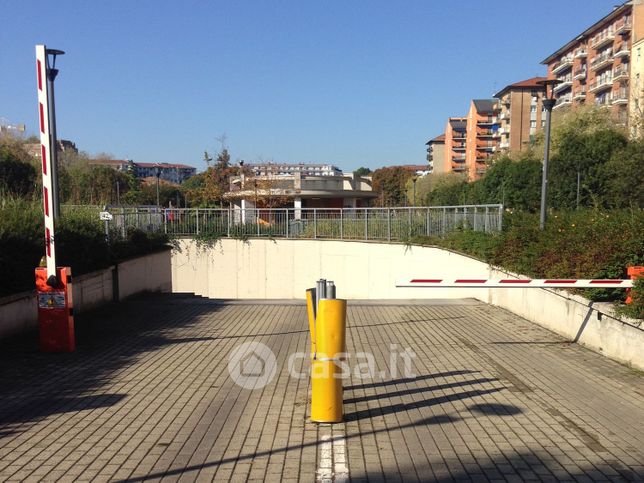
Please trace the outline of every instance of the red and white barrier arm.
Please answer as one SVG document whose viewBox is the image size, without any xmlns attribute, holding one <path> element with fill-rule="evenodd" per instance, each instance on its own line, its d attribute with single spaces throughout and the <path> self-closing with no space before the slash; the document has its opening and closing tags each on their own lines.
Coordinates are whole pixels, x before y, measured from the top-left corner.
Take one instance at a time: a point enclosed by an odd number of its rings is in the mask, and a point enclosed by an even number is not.
<svg viewBox="0 0 644 483">
<path fill-rule="evenodd" d="M 41 144 L 43 199 L 43 205 L 45 233 L 45 251 L 48 277 L 56 275 L 56 261 L 53 210 L 53 202 L 51 158 L 51 143 L 49 113 L 49 98 L 47 78 L 47 70 L 46 47 L 42 45 L 36 45 L 37 86 L 38 90 L 39 125 Z"/>
<path fill-rule="evenodd" d="M 469 279 L 465 278 L 461 279 L 434 279 L 414 278 L 410 279 L 400 280 L 396 282 L 396 287 L 416 287 L 425 288 L 429 287 L 448 288 L 454 288 L 458 287 L 469 288 L 528 288 L 532 287 L 545 288 L 633 288 L 633 280 L 611 279 Z"/>
</svg>

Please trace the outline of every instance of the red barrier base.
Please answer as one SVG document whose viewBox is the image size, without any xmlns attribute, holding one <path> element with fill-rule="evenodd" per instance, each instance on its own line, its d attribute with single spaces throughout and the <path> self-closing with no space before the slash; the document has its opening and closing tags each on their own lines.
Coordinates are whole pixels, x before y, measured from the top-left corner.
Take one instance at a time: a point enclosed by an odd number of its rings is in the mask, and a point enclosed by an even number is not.
<svg viewBox="0 0 644 483">
<path fill-rule="evenodd" d="M 52 287 L 47 282 L 47 268 L 36 268 L 35 272 L 36 278 L 36 287 L 38 306 L 40 350 L 44 352 L 71 352 L 75 350 L 75 338 L 74 329 L 71 267 L 57 267 L 57 284 Z"/>
</svg>

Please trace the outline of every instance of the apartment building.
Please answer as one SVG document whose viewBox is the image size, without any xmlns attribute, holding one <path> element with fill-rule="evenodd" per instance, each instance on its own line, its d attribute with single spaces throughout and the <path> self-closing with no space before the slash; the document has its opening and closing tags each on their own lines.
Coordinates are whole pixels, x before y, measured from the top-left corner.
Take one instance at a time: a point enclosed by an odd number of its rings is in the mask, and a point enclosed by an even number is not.
<svg viewBox="0 0 644 483">
<path fill-rule="evenodd" d="M 457 117 L 450 117 L 446 125 L 445 133 L 444 156 L 444 162 L 445 172 L 466 173 L 466 167 L 467 125 L 467 118 Z"/>
<path fill-rule="evenodd" d="M 131 172 L 137 178 L 153 178 L 158 176 L 161 179 L 172 183 L 179 184 L 196 174 L 196 168 L 194 167 L 182 164 L 134 162 L 131 160 L 119 160 L 98 159 L 89 161 L 89 165 L 106 166 L 121 172 Z"/>
<path fill-rule="evenodd" d="M 466 121 L 466 137 L 465 170 L 467 174 L 468 180 L 472 181 L 480 178 L 487 168 L 487 162 L 492 155 L 496 152 L 499 147 L 500 136 L 499 129 L 499 103 L 497 99 L 476 99 L 471 101 L 470 107 Z"/>
<path fill-rule="evenodd" d="M 517 152 L 532 144 L 536 134 L 545 124 L 545 112 L 542 105 L 543 89 L 539 82 L 545 80 L 545 77 L 534 77 L 529 79 L 514 83 L 505 87 L 493 96 L 499 100 L 499 149 L 506 151 Z"/>
<path fill-rule="evenodd" d="M 331 164 L 299 163 L 275 163 L 270 162 L 266 163 L 249 163 L 244 165 L 252 173 L 257 176 L 273 175 L 276 176 L 289 176 L 299 172 L 303 175 L 320 176 L 342 176 L 342 170 L 336 166 Z"/>
<path fill-rule="evenodd" d="M 622 122 L 627 122 L 641 93 L 633 89 L 632 72 L 640 73 L 642 58 L 637 52 L 633 56 L 633 45 L 638 45 L 644 34 L 644 3 L 640 0 L 626 2 L 614 8 L 611 12 L 541 62 L 548 67 L 548 76 L 559 79 L 561 83 L 554 89 L 557 100 L 555 110 L 566 106 L 595 105 L 610 108 L 616 118 Z"/>
<path fill-rule="evenodd" d="M 430 173 L 441 174 L 447 172 L 447 166 L 445 160 L 445 134 L 442 134 L 430 140 L 426 143 L 427 149 L 427 160 L 429 164 L 429 169 Z"/>
</svg>

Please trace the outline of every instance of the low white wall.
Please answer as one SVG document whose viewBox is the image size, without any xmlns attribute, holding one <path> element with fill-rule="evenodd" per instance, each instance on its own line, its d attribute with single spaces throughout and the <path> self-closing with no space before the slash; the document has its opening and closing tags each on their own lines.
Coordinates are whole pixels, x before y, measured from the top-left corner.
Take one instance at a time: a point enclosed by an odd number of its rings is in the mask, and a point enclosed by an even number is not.
<svg viewBox="0 0 644 483">
<path fill-rule="evenodd" d="M 349 299 L 425 299 L 474 298 L 503 308 L 616 360 L 644 369 L 644 331 L 637 321 L 616 318 L 608 304 L 594 304 L 581 297 L 571 295 L 561 290 L 540 289 L 396 288 L 395 281 L 406 278 L 503 278 L 517 276 L 499 270 L 475 259 L 438 248 L 364 242 L 309 240 L 269 240 L 255 239 L 245 242 L 223 238 L 213 248 L 199 248 L 193 240 L 182 240 L 172 257 L 172 286 L 174 292 L 190 292 L 210 298 L 285 299 L 302 299 L 306 288 L 313 286 L 316 279 L 323 278 L 335 281 L 338 297 Z"/>
<path fill-rule="evenodd" d="M 73 296 L 74 312 L 79 313 L 119 299 L 123 299 L 136 293 L 162 291 L 172 291 L 171 254 L 169 250 L 160 252 L 132 259 L 119 264 L 117 266 L 78 276 L 73 276 Z M 37 311 L 37 304 L 35 291 L 28 291 L 0 298 L 0 338 L 32 329 L 38 325 Z M 118 284 L 114 285 L 113 274 L 118 273 Z M 118 288 L 118 293 L 114 293 L 114 288 Z"/>
</svg>

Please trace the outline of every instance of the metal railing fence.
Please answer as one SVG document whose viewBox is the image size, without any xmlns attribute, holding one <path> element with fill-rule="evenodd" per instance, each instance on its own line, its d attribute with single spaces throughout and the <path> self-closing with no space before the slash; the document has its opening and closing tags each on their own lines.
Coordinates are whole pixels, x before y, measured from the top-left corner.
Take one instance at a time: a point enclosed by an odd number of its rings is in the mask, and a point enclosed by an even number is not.
<svg viewBox="0 0 644 483">
<path fill-rule="evenodd" d="M 109 221 L 109 229 L 125 236 L 130 229 L 137 229 L 149 232 L 160 232 L 179 237 L 227 237 L 238 238 L 261 237 L 365 240 L 405 240 L 415 236 L 443 236 L 455 230 L 464 229 L 491 233 L 501 231 L 502 227 L 503 206 L 499 204 L 423 207 L 366 208 L 315 208 L 235 209 L 184 208 L 178 209 L 147 208 L 143 209 L 123 208 L 110 208 L 113 219 Z"/>
</svg>

